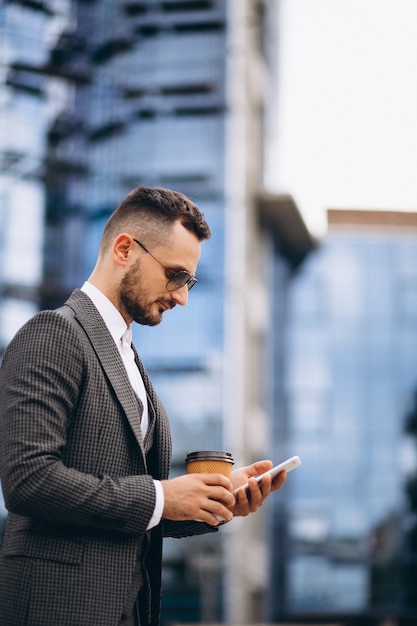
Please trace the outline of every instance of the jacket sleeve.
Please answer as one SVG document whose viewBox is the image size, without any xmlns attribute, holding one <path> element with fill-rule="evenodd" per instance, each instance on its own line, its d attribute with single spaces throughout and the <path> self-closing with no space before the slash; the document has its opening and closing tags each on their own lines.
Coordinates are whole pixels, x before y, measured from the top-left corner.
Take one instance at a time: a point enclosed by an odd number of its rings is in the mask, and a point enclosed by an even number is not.
<svg viewBox="0 0 417 626">
<path fill-rule="evenodd" d="M 20 330 L 5 352 L 0 370 L 0 476 L 6 505 L 9 511 L 25 516 L 51 521 L 138 533 L 145 532 L 155 506 L 155 489 L 152 477 L 144 469 L 141 473 L 139 446 L 133 447 L 132 438 L 127 439 L 126 426 L 121 418 L 121 410 L 108 387 L 105 376 L 97 363 L 92 367 L 87 367 L 85 346 L 73 325 L 61 316 L 51 311 L 44 311 L 33 318 Z M 98 410 L 88 415 L 89 404 L 85 402 L 86 388 L 90 396 L 97 395 L 93 405 Z M 79 436 L 69 443 L 69 433 L 74 431 L 74 423 L 79 418 Z M 136 471 L 132 471 L 132 455 L 136 455 Z M 101 415 L 103 407 L 110 410 L 110 415 Z M 94 383 L 101 380 L 102 388 L 96 389 Z M 104 451 L 99 447 L 105 443 L 107 447 Z M 121 461 L 118 467 L 115 462 L 120 456 Z M 80 405 L 84 412 L 80 417 Z"/>
<path fill-rule="evenodd" d="M 191 520 L 189 521 L 181 521 L 163 520 L 163 532 L 165 537 L 182 538 L 195 535 L 199 535 L 207 533 L 217 532 L 219 527 L 212 526 L 203 522 L 199 522 Z"/>
</svg>

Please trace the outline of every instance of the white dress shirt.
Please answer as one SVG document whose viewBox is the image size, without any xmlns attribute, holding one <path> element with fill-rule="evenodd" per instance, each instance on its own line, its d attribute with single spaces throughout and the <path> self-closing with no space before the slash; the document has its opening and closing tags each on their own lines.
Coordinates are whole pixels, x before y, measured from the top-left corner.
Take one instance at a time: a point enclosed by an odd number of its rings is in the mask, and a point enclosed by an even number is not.
<svg viewBox="0 0 417 626">
<path fill-rule="evenodd" d="M 116 345 L 125 366 L 131 385 L 141 401 L 143 406 L 143 412 L 140 424 L 144 440 L 148 428 L 149 422 L 148 405 L 145 387 L 139 370 L 134 360 L 134 353 L 131 347 L 132 339 L 132 332 L 131 325 L 127 326 L 125 321 L 119 311 L 105 295 L 100 290 L 90 283 L 86 281 L 80 289 L 90 298 L 102 317 Z M 157 525 L 161 519 L 164 505 L 164 494 L 160 481 L 154 480 L 156 492 L 156 503 L 153 515 L 147 527 L 148 530 Z"/>
</svg>

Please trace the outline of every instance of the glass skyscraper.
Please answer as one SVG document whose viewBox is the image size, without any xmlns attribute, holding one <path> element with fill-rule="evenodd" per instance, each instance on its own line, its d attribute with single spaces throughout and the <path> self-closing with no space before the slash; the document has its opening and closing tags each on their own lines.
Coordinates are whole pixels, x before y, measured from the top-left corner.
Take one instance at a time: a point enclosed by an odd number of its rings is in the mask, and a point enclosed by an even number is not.
<svg viewBox="0 0 417 626">
<path fill-rule="evenodd" d="M 67 90 L 60 80 L 44 74 L 49 62 L 50 50 L 64 25 L 69 18 L 69 3 L 62 0 L 49 3 L 57 9 L 54 13 L 43 2 L 1 2 L 0 7 L 0 55 L 1 59 L 0 94 L 0 251 L 1 258 L 0 279 L 1 300 L 0 313 L 0 353 L 22 323 L 37 310 L 39 303 L 39 286 L 42 282 L 42 256 L 44 237 L 45 194 L 44 171 L 47 136 L 52 120 L 61 106 Z"/>
<path fill-rule="evenodd" d="M 329 232 L 316 252 L 310 255 L 290 286 L 286 335 L 284 387 L 287 407 L 286 444 L 303 459 L 303 466 L 289 476 L 286 509 L 288 520 L 285 537 L 286 588 L 285 609 L 286 614 L 335 613 L 390 615 L 409 614 L 413 611 L 407 592 L 409 584 L 407 529 L 415 525 L 413 510 L 407 497 L 407 482 L 416 473 L 416 453 L 406 429 L 407 417 L 413 409 L 417 376 L 417 215 L 413 213 L 332 210 L 328 212 Z"/>
</svg>

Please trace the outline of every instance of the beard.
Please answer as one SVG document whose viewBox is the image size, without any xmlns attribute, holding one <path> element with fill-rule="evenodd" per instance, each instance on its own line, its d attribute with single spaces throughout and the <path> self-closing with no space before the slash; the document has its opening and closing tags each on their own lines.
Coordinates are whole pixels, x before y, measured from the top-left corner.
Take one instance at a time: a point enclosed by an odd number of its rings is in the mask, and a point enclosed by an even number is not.
<svg viewBox="0 0 417 626">
<path fill-rule="evenodd" d="M 131 318 L 137 323 L 143 325 L 155 326 L 161 322 L 163 313 L 167 309 L 164 307 L 173 308 L 176 303 L 171 299 L 167 299 L 161 298 L 156 301 L 151 301 L 147 299 L 147 291 L 142 285 L 141 275 L 139 262 L 129 270 L 122 279 L 120 284 L 119 297 L 121 305 Z"/>
</svg>

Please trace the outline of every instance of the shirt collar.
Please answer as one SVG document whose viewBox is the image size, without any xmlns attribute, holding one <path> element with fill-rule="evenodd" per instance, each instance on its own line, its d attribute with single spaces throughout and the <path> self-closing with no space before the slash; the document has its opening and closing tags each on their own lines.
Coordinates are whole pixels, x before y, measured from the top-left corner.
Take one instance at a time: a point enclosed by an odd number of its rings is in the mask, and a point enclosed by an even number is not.
<svg viewBox="0 0 417 626">
<path fill-rule="evenodd" d="M 127 324 L 118 310 L 106 296 L 96 287 L 87 281 L 86 281 L 81 288 L 81 289 L 92 301 L 98 310 L 104 321 L 117 346 L 119 347 L 122 336 L 128 330 L 130 334 L 130 340 L 132 335 L 131 326 Z"/>
</svg>

